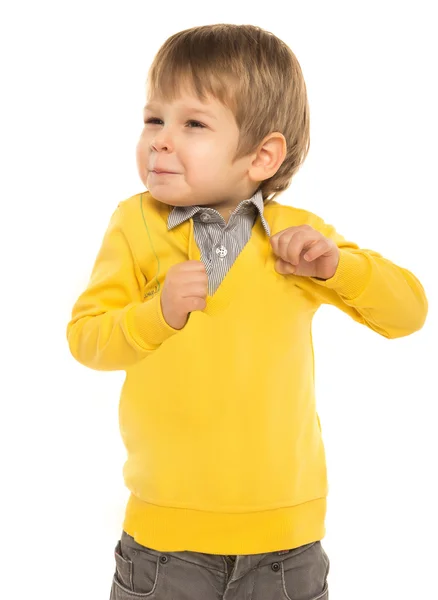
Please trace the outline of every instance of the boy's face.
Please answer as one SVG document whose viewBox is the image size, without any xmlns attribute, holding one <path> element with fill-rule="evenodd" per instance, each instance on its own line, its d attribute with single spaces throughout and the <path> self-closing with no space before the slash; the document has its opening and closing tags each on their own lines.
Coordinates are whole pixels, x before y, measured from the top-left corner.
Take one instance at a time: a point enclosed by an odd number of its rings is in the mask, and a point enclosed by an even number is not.
<svg viewBox="0 0 438 600">
<path fill-rule="evenodd" d="M 185 91 L 181 97 L 170 103 L 163 102 L 161 98 L 155 97 L 144 108 L 144 127 L 139 140 L 136 153 L 138 171 L 141 179 L 145 186 L 157 200 L 173 206 L 200 205 L 215 207 L 225 218 L 243 200 L 251 197 L 259 186 L 259 182 L 252 180 L 247 173 L 255 154 L 245 157 L 231 164 L 238 144 L 239 132 L 234 116 L 230 110 L 213 97 L 209 97 L 207 104 L 201 103 L 196 96 Z M 173 172 L 171 174 L 156 174 L 153 169 Z M 208 111 L 208 115 L 196 111 Z"/>
</svg>

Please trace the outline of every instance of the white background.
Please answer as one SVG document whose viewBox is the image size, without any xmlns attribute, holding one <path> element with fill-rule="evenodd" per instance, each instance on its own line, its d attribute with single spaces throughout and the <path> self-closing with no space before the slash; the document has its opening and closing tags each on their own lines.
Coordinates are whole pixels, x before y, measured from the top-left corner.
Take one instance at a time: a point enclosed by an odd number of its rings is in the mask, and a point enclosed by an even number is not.
<svg viewBox="0 0 438 600">
<path fill-rule="evenodd" d="M 171 2 L 88 2 L 4 2 L 0 13 L 1 79 L 1 316 L 1 464 L 2 598 L 108 600 L 114 568 L 113 550 L 120 535 L 128 493 L 121 478 L 125 455 L 118 428 L 118 401 L 124 372 L 96 372 L 77 363 L 70 355 L 65 333 L 73 304 L 87 282 L 108 221 L 118 202 L 145 189 L 136 173 L 135 146 L 141 131 L 147 70 L 158 48 L 171 34 L 191 26 L 222 22 L 259 25 L 283 39 L 298 57 L 306 81 L 311 114 L 311 147 L 307 160 L 279 202 L 311 210 L 335 226 L 342 235 L 412 271 L 424 285 L 429 301 L 429 316 L 423 329 L 405 338 L 389 340 L 359 324 L 334 307 L 323 306 L 314 319 L 317 400 L 326 450 L 330 488 L 324 547 L 331 560 L 329 584 L 333 600 L 437 598 L 437 430 L 436 426 L 437 244 L 436 238 L 438 121 L 436 3 L 421 1 L 239 3 Z"/>
</svg>

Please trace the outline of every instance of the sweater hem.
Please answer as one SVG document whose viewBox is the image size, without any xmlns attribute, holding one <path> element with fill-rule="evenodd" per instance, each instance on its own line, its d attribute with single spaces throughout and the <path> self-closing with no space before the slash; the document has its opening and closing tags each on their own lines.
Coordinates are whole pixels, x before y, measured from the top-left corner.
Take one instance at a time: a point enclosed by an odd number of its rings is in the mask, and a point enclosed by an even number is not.
<svg viewBox="0 0 438 600">
<path fill-rule="evenodd" d="M 246 513 L 221 513 L 181 508 L 165 507 L 144 502 L 131 493 L 126 507 L 123 530 L 134 538 L 139 544 L 158 551 L 167 552 L 189 551 L 225 555 L 238 555 L 266 553 L 295 548 L 325 538 L 326 497 L 313 500 L 293 506 Z"/>
</svg>

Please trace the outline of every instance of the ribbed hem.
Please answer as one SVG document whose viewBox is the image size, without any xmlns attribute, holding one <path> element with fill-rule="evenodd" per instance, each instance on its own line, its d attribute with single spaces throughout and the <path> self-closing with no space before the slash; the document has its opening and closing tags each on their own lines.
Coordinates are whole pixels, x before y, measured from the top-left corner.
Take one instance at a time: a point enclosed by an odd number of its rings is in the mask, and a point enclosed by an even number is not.
<svg viewBox="0 0 438 600">
<path fill-rule="evenodd" d="M 143 349 L 148 350 L 161 344 L 171 336 L 180 331 L 170 326 L 166 321 L 163 315 L 161 305 L 161 293 L 156 295 L 151 299 L 141 304 L 136 304 L 128 312 L 126 316 L 127 327 L 130 334 L 136 343 Z"/>
<path fill-rule="evenodd" d="M 311 276 L 310 279 L 320 285 L 334 290 L 347 299 L 353 299 L 359 296 L 365 289 L 371 277 L 371 265 L 366 255 L 359 250 L 350 250 L 339 248 L 340 256 L 338 266 L 334 276 L 326 280 L 321 280 Z"/>
<path fill-rule="evenodd" d="M 126 508 L 123 530 L 133 537 L 138 543 L 159 551 L 190 551 L 214 554 L 228 554 L 233 555 L 267 553 L 285 549 L 292 549 L 325 537 L 326 497 L 293 506 L 248 513 L 222 513 L 160 506 L 142 501 L 131 493 Z"/>
</svg>

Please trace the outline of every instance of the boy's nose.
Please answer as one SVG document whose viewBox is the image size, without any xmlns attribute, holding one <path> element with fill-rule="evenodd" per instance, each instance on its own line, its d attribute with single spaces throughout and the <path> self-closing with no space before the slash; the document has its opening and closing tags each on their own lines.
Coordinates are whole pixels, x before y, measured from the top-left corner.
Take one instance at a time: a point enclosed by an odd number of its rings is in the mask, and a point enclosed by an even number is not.
<svg viewBox="0 0 438 600">
<path fill-rule="evenodd" d="M 151 144 L 151 148 L 156 151 L 163 150 L 168 150 L 171 146 L 171 145 L 167 138 L 155 138 Z"/>
</svg>

